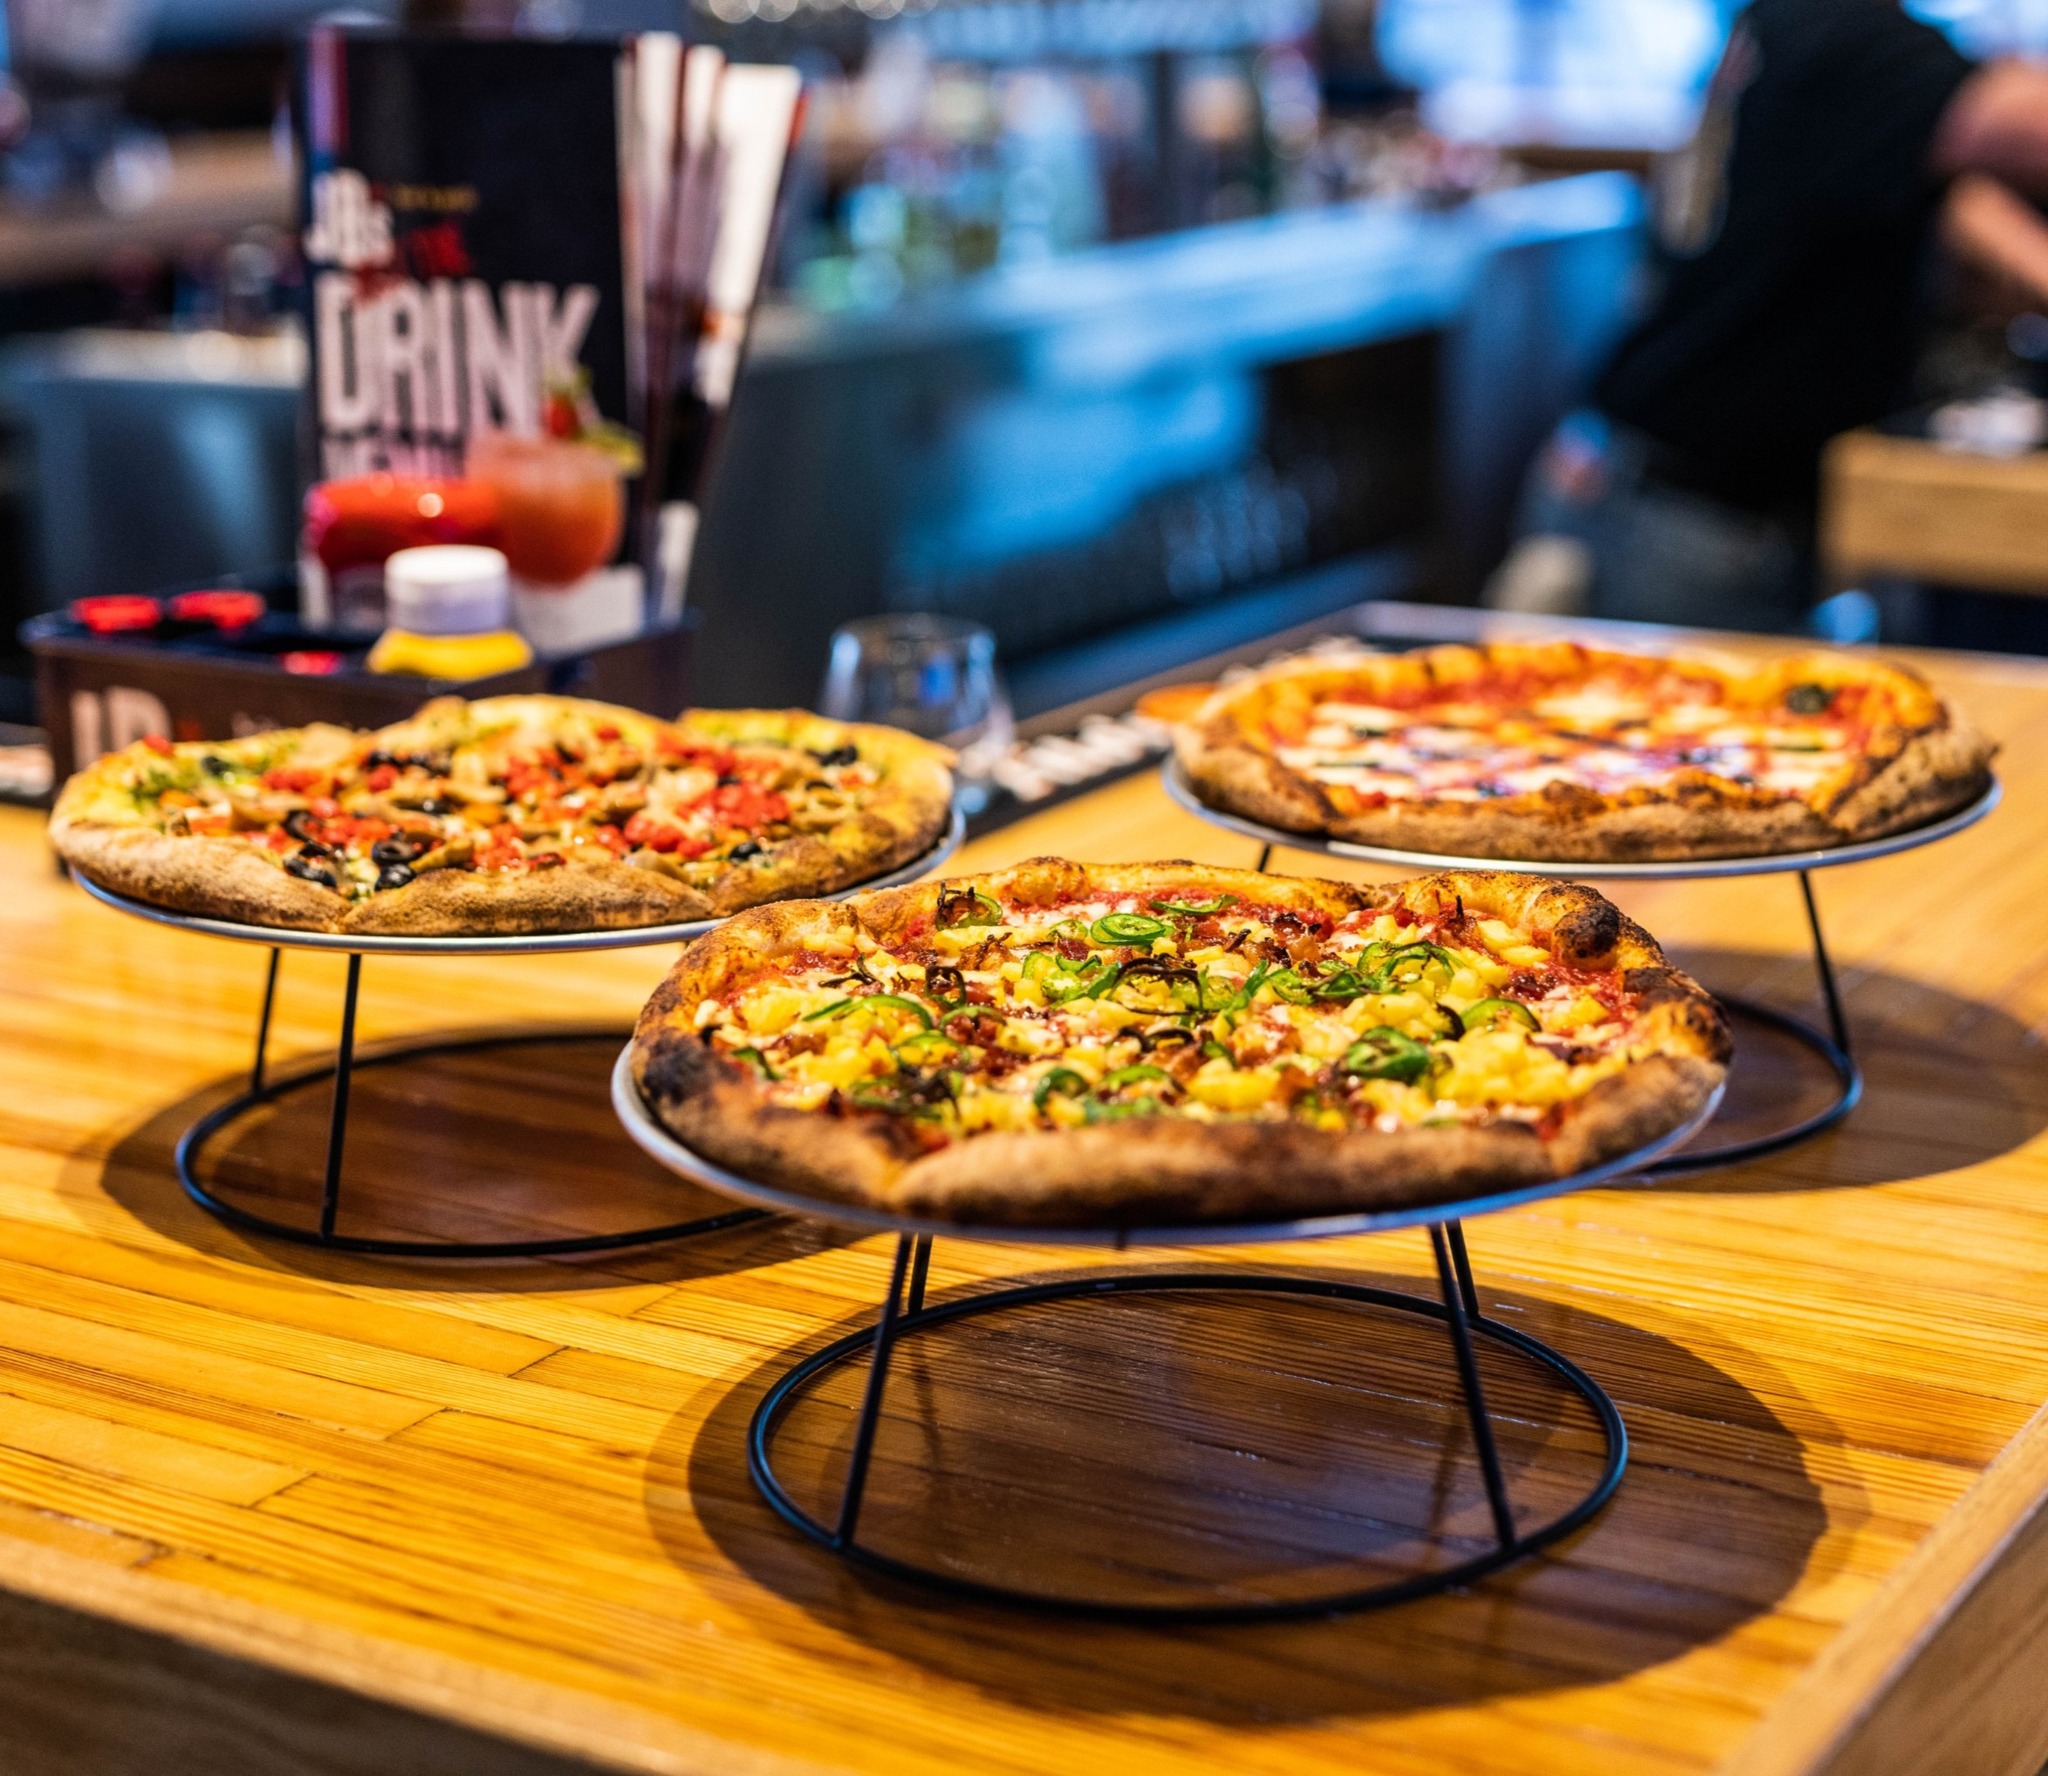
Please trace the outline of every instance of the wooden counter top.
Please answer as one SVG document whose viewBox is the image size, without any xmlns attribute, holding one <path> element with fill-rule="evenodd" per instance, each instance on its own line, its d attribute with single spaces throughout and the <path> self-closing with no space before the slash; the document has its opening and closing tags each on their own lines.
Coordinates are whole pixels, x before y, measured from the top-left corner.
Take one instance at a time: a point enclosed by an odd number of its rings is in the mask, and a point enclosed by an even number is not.
<svg viewBox="0 0 2048 1776">
<path fill-rule="evenodd" d="M 1623 1408 L 1634 1458 L 1615 1502 L 1563 1548 L 1458 1594 L 1335 1621 L 1161 1632 L 1032 1618 L 862 1581 L 779 1525 L 747 1481 L 741 1435 L 760 1390 L 797 1356 L 867 1319 L 884 1286 L 891 1243 L 778 1222 L 613 1261 L 458 1268 L 368 1263 L 245 1240 L 186 1204 L 170 1171 L 171 1140 L 246 1067 L 264 953 L 122 918 L 55 878 L 33 815 L 0 811 L 0 1769 L 27 1772 L 819 1772 L 1636 1773 L 2033 1773 L 2048 1753 L 2048 1520 L 2048 1140 L 2048 664 L 1951 656 L 1928 665 L 2004 743 L 2005 808 L 1951 844 L 1817 878 L 1871 1087 L 1843 1130 L 1766 1164 L 1673 1186 L 1592 1192 L 1469 1225 L 1482 1297 L 1586 1366 Z M 1055 1309 L 901 1364 L 875 1486 L 930 1472 L 1019 1481 L 993 1521 L 974 1484 L 917 1495 L 934 1536 L 971 1529 L 1001 1558 L 1058 1561 L 1064 1532 L 1118 1552 L 1147 1546 L 1146 1461 L 1224 1573 L 1356 1531 L 1399 1436 L 1447 1386 L 1449 1359 L 1364 1312 L 1240 1304 L 1226 1313 Z M 417 1227 L 424 1179 L 470 1195 L 471 1220 L 548 1221 L 541 1173 L 648 1202 L 675 1194 L 622 1147 L 599 1092 L 605 1044 L 553 1056 L 361 1073 L 351 1201 Z M 630 1018 L 669 957 L 657 951 L 486 962 L 369 961 L 365 1035 Z M 1712 985 L 1809 1004 L 1797 886 L 1769 878 L 1636 889 L 1618 896 Z M 1252 846 L 1185 817 L 1139 777 L 980 842 L 974 866 L 1041 852 L 1250 862 Z M 1123 1258 L 1422 1279 L 1426 1240 L 1406 1233 L 1311 1246 Z M 324 1091 L 231 1142 L 235 1176 L 252 1189 L 310 1189 Z M 340 962 L 289 955 L 280 996 L 279 1052 L 306 1055 L 333 1041 Z M 1104 1255 L 939 1242 L 934 1290 L 1113 1261 Z M 1515 1392 L 1501 1358 L 1496 1396 L 1518 1483 L 1576 1447 Z M 1253 1460 L 1233 1431 L 1259 1411 L 1297 1433 L 1285 1460 Z M 1480 1510 L 1470 1462 L 1434 1480 L 1446 1515 Z M 844 1411 L 818 1431 L 822 1461 L 843 1460 Z M 1048 1449 L 1084 1463 L 1031 1492 Z M 1237 1548 L 1234 1511 L 1269 1537 Z"/>
</svg>

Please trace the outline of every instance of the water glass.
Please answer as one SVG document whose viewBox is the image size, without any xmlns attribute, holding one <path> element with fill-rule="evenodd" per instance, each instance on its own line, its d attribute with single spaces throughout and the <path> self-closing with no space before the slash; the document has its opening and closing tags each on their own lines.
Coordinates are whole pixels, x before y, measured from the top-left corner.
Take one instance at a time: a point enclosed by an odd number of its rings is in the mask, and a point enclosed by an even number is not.
<svg viewBox="0 0 2048 1776">
<path fill-rule="evenodd" d="M 998 667 L 994 635 L 982 625 L 938 614 L 904 613 L 863 618 L 836 629 L 820 697 L 820 712 L 834 719 L 882 723 L 947 743 L 958 751 L 962 798 L 969 811 L 986 799 L 986 774 L 1011 743 L 1014 719 Z"/>
</svg>

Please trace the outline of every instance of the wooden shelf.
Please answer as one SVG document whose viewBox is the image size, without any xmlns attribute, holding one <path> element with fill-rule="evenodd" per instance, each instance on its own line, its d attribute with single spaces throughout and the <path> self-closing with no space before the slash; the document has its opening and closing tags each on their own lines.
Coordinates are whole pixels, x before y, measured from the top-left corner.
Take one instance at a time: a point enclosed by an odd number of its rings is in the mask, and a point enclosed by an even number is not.
<svg viewBox="0 0 2048 1776">
<path fill-rule="evenodd" d="M 2006 807 L 1953 843 L 1818 878 L 1871 1090 L 1842 1131 L 1760 1166 L 1668 1187 L 1593 1192 L 1470 1225 L 1481 1296 L 1600 1378 L 1629 1421 L 1634 1461 L 1612 1506 L 1564 1548 L 1457 1595 L 1333 1622 L 1165 1633 L 1038 1619 L 865 1583 L 778 1525 L 747 1482 L 741 1433 L 760 1390 L 792 1360 L 868 1317 L 887 1277 L 891 1243 L 778 1222 L 626 1259 L 459 1269 L 365 1263 L 244 1241 L 186 1204 L 171 1177 L 170 1142 L 247 1065 L 264 953 L 122 919 L 54 876 L 35 815 L 0 809 L 0 1066 L 0 1768 L 868 1773 L 1162 1771 L 1485 1776 L 2034 1772 L 2048 1753 L 2048 1712 L 2033 1678 L 2048 1647 L 2048 1424 L 2047 1020 L 2048 664 L 1929 656 L 1924 665 L 2005 744 Z M 1043 1311 L 904 1355 L 878 1454 L 875 1527 L 945 1539 L 993 1522 L 992 1557 L 1139 1562 L 1175 1527 L 1248 1574 L 1417 1506 L 1458 1524 L 1480 1509 L 1471 1463 L 1440 1463 L 1427 1431 L 1440 1354 L 1341 1310 L 1165 1307 L 1106 1317 Z M 524 1071 L 476 1058 L 428 1077 L 379 1068 L 359 1078 L 354 1201 L 417 1224 L 431 1182 L 446 1218 L 593 1221 L 676 1188 L 632 1159 L 601 1100 L 602 1042 Z M 372 961 L 365 970 L 365 1038 L 632 1017 L 669 957 L 627 952 L 486 962 Z M 1764 879 L 1632 887 L 1617 897 L 1713 985 L 1808 1004 L 1797 886 Z M 979 841 L 965 867 L 1041 853 L 1249 862 L 1254 848 L 1181 813 L 1139 777 Z M 1427 1242 L 1411 1234 L 1251 1252 L 1096 1255 L 939 1242 L 934 1290 L 1097 1263 L 1279 1267 L 1427 1283 Z M 325 1096 L 311 1094 L 234 1144 L 243 1187 L 309 1190 Z M 309 1056 L 333 1040 L 341 962 L 293 954 L 284 964 L 276 1052 Z M 1534 1409 L 1503 1429 L 1520 1480 L 1579 1451 L 1573 1429 L 1537 1448 Z M 827 1478 L 845 1449 L 829 1399 L 788 1459 Z"/>
</svg>

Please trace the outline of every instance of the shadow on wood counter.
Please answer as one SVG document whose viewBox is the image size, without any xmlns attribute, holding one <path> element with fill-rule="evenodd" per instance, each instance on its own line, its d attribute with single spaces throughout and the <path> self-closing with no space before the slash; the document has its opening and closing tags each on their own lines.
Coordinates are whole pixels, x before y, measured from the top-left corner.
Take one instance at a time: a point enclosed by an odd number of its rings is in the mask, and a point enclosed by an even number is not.
<svg viewBox="0 0 2048 1776">
<path fill-rule="evenodd" d="M 1609 1681 L 1716 1640 L 1826 1565 L 1822 1534 L 1863 1516 L 1854 1485 L 1830 1481 L 1826 1508 L 1800 1447 L 1840 1436 L 1802 1400 L 1793 1427 L 1730 1375 L 1670 1340 L 1581 1308 L 1488 1287 L 1480 1223 L 1481 1296 L 1491 1312 L 1581 1360 L 1614 1394 L 1634 1439 L 1628 1480 L 1603 1514 L 1558 1552 L 1452 1595 L 1331 1621 L 1166 1631 L 979 1608 L 856 1575 L 790 1534 L 748 1483 L 744 1443 L 748 1416 L 796 1352 L 775 1357 L 727 1387 L 700 1422 L 694 1401 L 649 1452 L 644 1495 L 651 1527 L 679 1564 L 700 1571 L 706 1534 L 749 1581 L 792 1606 L 757 1619 L 812 1652 L 820 1635 L 841 1657 L 910 1664 L 1034 1710 L 1260 1726 L 1413 1711 Z M 1075 1301 L 949 1325 L 899 1348 L 863 1519 L 864 1542 L 995 1583 L 1153 1598 L 1316 1593 L 1468 1554 L 1487 1535 L 1485 1507 L 1441 1327 L 1375 1309 L 1285 1299 L 1156 1295 Z M 1518 1514 L 1541 1513 L 1582 1486 L 1599 1453 L 1590 1413 L 1553 1380 L 1490 1348 L 1480 1362 Z M 838 1496 L 864 1366 L 854 1364 L 805 1399 L 778 1438 L 778 1461 L 806 1505 Z M 1284 1269 L 1413 1291 L 1420 1279 L 1286 1263 Z M 1388 1257 L 1423 1258 L 1421 1234 L 1375 1240 Z M 805 1343 L 808 1349 L 866 1322 L 861 1309 Z"/>
</svg>

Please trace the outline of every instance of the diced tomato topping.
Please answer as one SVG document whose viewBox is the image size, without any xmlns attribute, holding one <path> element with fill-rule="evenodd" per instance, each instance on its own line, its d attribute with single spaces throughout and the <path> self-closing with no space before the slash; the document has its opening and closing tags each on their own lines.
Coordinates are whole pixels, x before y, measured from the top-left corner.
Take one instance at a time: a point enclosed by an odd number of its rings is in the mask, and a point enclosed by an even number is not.
<svg viewBox="0 0 2048 1776">
<path fill-rule="evenodd" d="M 629 842 L 616 826 L 605 825 L 596 828 L 594 835 L 598 842 L 618 856 L 623 857 L 630 847 Z"/>
<path fill-rule="evenodd" d="M 565 860 L 558 852 L 544 852 L 534 855 L 529 861 L 534 871 L 562 866 Z"/>
<path fill-rule="evenodd" d="M 692 837 L 682 828 L 671 823 L 654 819 L 642 810 L 627 820 L 623 833 L 624 842 L 630 846 L 643 846 L 656 852 L 690 858 L 702 855 L 709 847 L 709 841 Z"/>
<path fill-rule="evenodd" d="M 398 778 L 399 774 L 396 768 L 390 765 L 382 765 L 373 769 L 366 778 L 367 787 L 373 792 L 381 793 L 391 788 Z"/>
<path fill-rule="evenodd" d="M 621 737 L 621 731 L 615 724 L 605 723 L 597 726 L 594 731 L 597 738 L 604 741 L 615 741 Z"/>
<path fill-rule="evenodd" d="M 689 742 L 676 735 L 664 732 L 657 736 L 656 745 L 657 758 L 664 764 L 690 764 L 700 766 L 718 775 L 731 774 L 736 762 L 736 755 L 729 749 Z"/>
<path fill-rule="evenodd" d="M 712 791 L 707 799 L 710 810 L 721 825 L 743 827 L 752 831 L 789 817 L 789 803 L 781 794 L 764 789 L 755 783 L 722 784 Z"/>
<path fill-rule="evenodd" d="M 312 768 L 277 767 L 264 772 L 262 779 L 264 786 L 272 790 L 293 793 L 304 793 L 322 782 L 325 774 Z"/>
<path fill-rule="evenodd" d="M 324 820 L 334 819 L 340 812 L 340 804 L 329 795 L 321 795 L 312 798 L 309 803 L 309 811 L 314 818 Z"/>
<path fill-rule="evenodd" d="M 142 743 L 145 747 L 161 756 L 172 756 L 174 749 L 173 744 L 168 738 L 158 735 L 144 736 Z"/>
<path fill-rule="evenodd" d="M 290 835 L 280 830 L 266 833 L 261 842 L 273 850 L 280 853 L 295 848 L 299 842 Z"/>
</svg>

